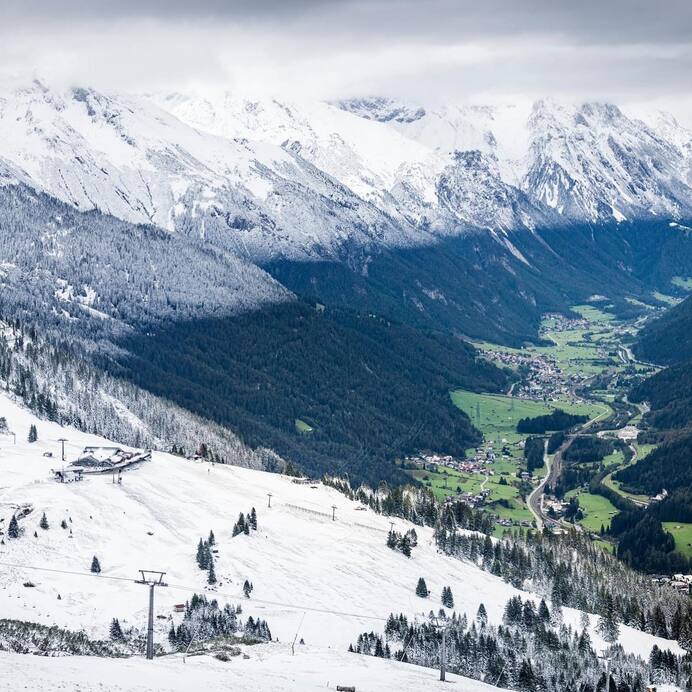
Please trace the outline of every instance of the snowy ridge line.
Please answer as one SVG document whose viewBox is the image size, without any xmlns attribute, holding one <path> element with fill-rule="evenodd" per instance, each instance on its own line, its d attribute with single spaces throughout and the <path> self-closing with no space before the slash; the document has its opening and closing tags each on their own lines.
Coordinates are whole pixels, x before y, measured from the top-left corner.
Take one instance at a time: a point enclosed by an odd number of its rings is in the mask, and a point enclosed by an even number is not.
<svg viewBox="0 0 692 692">
<path fill-rule="evenodd" d="M 379 616 L 360 614 L 321 608 L 317 608 L 313 606 L 299 605 L 264 599 L 252 598 L 252 603 L 282 607 L 302 611 L 307 611 L 344 617 L 348 617 L 360 620 L 365 619 L 386 622 L 388 618 Z M 43 567 L 13 563 L 0 562 L 0 566 L 21 569 L 26 569 L 44 572 L 63 574 L 67 575 L 129 582 L 133 584 L 138 584 L 137 579 L 113 575 L 106 575 L 99 573 L 84 572 Z M 178 584 L 171 584 L 167 583 L 166 587 L 174 590 L 185 591 L 193 593 L 203 593 L 235 600 L 240 596 L 202 587 L 196 587 Z"/>
</svg>

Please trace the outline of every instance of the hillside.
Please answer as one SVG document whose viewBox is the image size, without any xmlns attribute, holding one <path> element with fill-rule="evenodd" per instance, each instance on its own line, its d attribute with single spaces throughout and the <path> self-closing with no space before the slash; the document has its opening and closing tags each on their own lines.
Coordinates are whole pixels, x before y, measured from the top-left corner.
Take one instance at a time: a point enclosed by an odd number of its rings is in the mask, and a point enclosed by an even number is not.
<svg viewBox="0 0 692 692">
<path fill-rule="evenodd" d="M 449 400 L 449 391 L 461 385 L 476 390 L 500 391 L 508 387 L 508 373 L 479 357 L 473 347 L 454 336 L 427 334 L 377 316 L 292 304 L 224 320 L 204 320 L 185 322 L 118 341 L 127 353 L 114 369 L 108 360 L 102 365 L 145 389 L 234 430 L 252 447 L 266 446 L 314 476 L 345 471 L 355 480 L 378 484 L 381 480 L 398 481 L 406 479 L 393 464 L 394 460 L 423 448 L 459 455 L 482 438 L 465 415 L 457 410 Z M 310 431 L 296 430 L 296 420 L 307 422 Z"/>
<path fill-rule="evenodd" d="M 422 622 L 431 608 L 437 608 L 442 587 L 450 585 L 456 599 L 455 610 L 472 616 L 483 602 L 491 625 L 500 623 L 507 600 L 514 595 L 538 600 L 470 562 L 437 552 L 431 528 L 416 526 L 418 544 L 409 558 L 384 546 L 392 522 L 399 533 L 414 527 L 407 521 L 377 514 L 323 484 L 295 484 L 290 477 L 193 461 L 156 452 L 151 461 L 123 474 L 122 484 L 113 483 L 110 475 L 90 476 L 74 484 L 57 484 L 49 472 L 60 461 L 42 456 L 45 450 L 59 455 L 58 437 L 66 437 L 66 455 L 70 460 L 87 444 L 109 444 L 104 440 L 39 420 L 3 396 L 0 403 L 10 431 L 16 432 L 16 445 L 10 435 L 1 436 L 5 482 L 0 494 L 4 524 L 19 505 L 31 510 L 19 522 L 20 538 L 5 537 L 0 554 L 4 566 L 0 596 L 4 616 L 86 631 L 89 636 L 107 637 L 110 620 L 116 616 L 124 627 L 143 626 L 147 603 L 146 590 L 131 581 L 141 569 L 164 569 L 169 587 L 156 590 L 156 640 L 164 642 L 174 615 L 172 605 L 188 600 L 193 592 L 206 592 L 219 599 L 243 604 L 243 614 L 266 619 L 274 637 L 285 643 L 297 636 L 305 641 L 307 653 L 339 661 L 341 654 L 321 653 L 331 648 L 343 652 L 363 631 L 382 631 L 389 612 L 401 613 Z M 647 656 L 653 644 L 679 652 L 677 644 L 622 625 L 619 640 L 627 652 Z M 214 558 L 217 583 L 211 587 L 195 562 L 196 544 L 212 530 L 216 537 Z M 248 535 L 230 536 L 234 520 L 254 507 L 259 528 Z M 257 655 L 251 648 L 248 670 L 274 659 L 293 680 L 286 652 Z M 49 659 L 68 676 L 90 675 L 90 666 Z M 580 612 L 564 607 L 561 613 L 565 623 L 577 628 L 581 620 Z M 432 593 L 424 600 L 415 595 L 416 580 L 423 575 Z M 591 615 L 589 632 L 596 649 L 605 647 Z M 25 441 L 30 424 L 38 426 L 38 440 L 32 444 Z M 93 556 L 98 556 L 102 572 L 96 577 L 88 572 Z M 247 578 L 255 586 L 249 599 L 244 597 L 242 586 Z M 126 676 L 138 668 L 132 661 L 121 664 Z M 406 667 L 403 681 L 419 675 Z M 38 527 L 44 511 L 50 528 Z M 361 669 L 360 657 L 353 653 L 354 669 Z M 160 662 L 163 672 L 179 664 Z M 40 675 L 48 669 L 42 663 L 33 674 Z M 300 663 L 294 679 L 305 675 Z M 21 585 L 31 580 L 33 589 Z"/>
<path fill-rule="evenodd" d="M 692 297 L 666 311 L 662 316 L 646 325 L 633 349 L 639 358 L 669 365 L 634 386 L 628 395 L 631 402 L 648 404 L 641 425 L 640 441 L 658 445 L 635 464 L 617 471 L 614 476 L 626 491 L 654 496 L 665 490 L 667 497 L 661 502 L 624 512 L 613 520 L 611 530 L 620 538 L 619 553 L 630 563 L 652 572 L 666 572 L 687 571 L 691 563 L 687 545 L 678 535 L 674 536 L 669 529 L 674 526 L 682 529 L 692 517 L 692 503 L 688 491 L 691 481 L 689 460 L 692 449 L 692 343 L 689 336 L 692 326 Z"/>
<path fill-rule="evenodd" d="M 640 359 L 666 365 L 674 365 L 692 359 L 692 295 L 679 304 L 669 309 L 659 318 L 647 324 L 640 334 L 637 342 L 634 347 L 634 352 Z"/>
</svg>

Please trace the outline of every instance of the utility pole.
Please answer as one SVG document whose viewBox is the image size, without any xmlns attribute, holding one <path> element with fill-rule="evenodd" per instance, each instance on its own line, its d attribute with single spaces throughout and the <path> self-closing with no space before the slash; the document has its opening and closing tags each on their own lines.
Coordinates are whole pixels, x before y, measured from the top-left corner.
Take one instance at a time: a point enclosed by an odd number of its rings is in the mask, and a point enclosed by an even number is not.
<svg viewBox="0 0 692 692">
<path fill-rule="evenodd" d="M 267 493 L 268 499 L 268 508 L 271 508 L 271 503 L 272 493 Z"/>
<path fill-rule="evenodd" d="M 332 509 L 333 511 L 332 516 L 332 520 L 335 521 L 335 511 L 337 507 L 336 505 L 332 505 Z"/>
<path fill-rule="evenodd" d="M 154 656 L 154 644 L 153 640 L 154 628 L 154 590 L 156 586 L 164 587 L 168 585 L 162 580 L 166 573 L 164 572 L 149 570 L 140 570 L 141 575 L 141 579 L 135 581 L 135 583 L 141 584 L 149 586 L 149 603 L 147 632 L 146 655 L 146 660 L 153 660 Z"/>
<path fill-rule="evenodd" d="M 68 441 L 66 438 L 59 438 L 58 442 L 61 442 L 61 447 L 62 449 L 61 454 L 62 460 L 64 463 L 65 459 L 65 442 Z"/>
<path fill-rule="evenodd" d="M 446 626 L 443 626 L 442 631 L 442 640 L 440 662 L 440 681 L 445 682 L 446 670 Z"/>
<path fill-rule="evenodd" d="M 447 622 L 442 618 L 435 616 L 431 620 L 432 626 L 437 630 L 441 630 L 441 639 L 440 662 L 440 681 L 445 682 L 446 680 L 446 644 Z"/>
</svg>

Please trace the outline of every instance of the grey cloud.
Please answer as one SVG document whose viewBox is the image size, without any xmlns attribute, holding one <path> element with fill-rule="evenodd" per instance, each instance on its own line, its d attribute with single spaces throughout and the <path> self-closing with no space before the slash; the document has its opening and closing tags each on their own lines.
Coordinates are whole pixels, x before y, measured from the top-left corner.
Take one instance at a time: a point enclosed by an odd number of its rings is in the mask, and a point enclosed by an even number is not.
<svg viewBox="0 0 692 692">
<path fill-rule="evenodd" d="M 85 80 L 119 88 L 154 88 L 176 82 L 250 85 L 331 98 L 362 93 L 463 99 L 506 93 L 530 96 L 555 94 L 630 100 L 691 98 L 689 76 L 692 71 L 692 1 L 670 0 L 664 3 L 640 0 L 473 0 L 157 0 L 0 0 L 0 70 L 56 74 L 75 81 Z"/>
</svg>

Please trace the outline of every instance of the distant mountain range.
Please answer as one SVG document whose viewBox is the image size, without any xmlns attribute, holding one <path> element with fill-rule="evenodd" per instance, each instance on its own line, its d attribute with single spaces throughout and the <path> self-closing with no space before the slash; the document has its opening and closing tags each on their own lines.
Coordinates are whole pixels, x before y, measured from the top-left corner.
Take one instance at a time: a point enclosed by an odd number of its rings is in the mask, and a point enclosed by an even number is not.
<svg viewBox="0 0 692 692">
<path fill-rule="evenodd" d="M 683 275 L 690 250 L 684 218 L 692 217 L 692 133 L 664 114 L 637 120 L 611 104 L 564 105 L 545 100 L 529 106 L 429 106 L 375 98 L 333 102 L 254 101 L 229 92 L 203 97 L 188 94 L 140 95 L 106 94 L 85 87 L 57 90 L 38 82 L 0 92 L 0 181 L 8 236 L 4 272 L 21 293 L 34 293 L 37 285 L 62 304 L 88 301 L 93 308 L 118 318 L 110 292 L 122 284 L 126 295 L 145 293 L 122 272 L 106 277 L 130 255 L 134 270 L 144 283 L 147 266 L 162 301 L 138 302 L 137 314 L 173 310 L 204 315 L 242 312 L 291 297 L 276 281 L 298 295 L 392 315 L 407 322 L 503 341 L 532 338 L 542 310 L 563 309 L 596 293 L 614 300 L 668 286 L 672 275 Z M 69 260 L 83 254 L 91 228 L 98 253 L 75 286 Z M 27 260 L 24 244 L 42 249 L 36 266 L 17 271 Z M 108 217 L 165 231 L 129 230 Z M 78 219 L 60 201 L 93 216 Z M 200 282 L 176 295 L 176 275 L 184 277 L 177 286 Z M 634 234 L 631 224 L 651 224 L 653 229 Z M 132 237 L 125 252 L 123 237 Z"/>
<path fill-rule="evenodd" d="M 657 217 L 680 219 L 692 215 L 692 134 L 663 113 L 645 121 L 627 116 L 616 105 L 592 103 L 574 107 L 541 100 L 529 107 L 427 107 L 374 98 L 327 103 L 290 103 L 273 100 L 253 101 L 229 92 L 210 97 L 175 94 L 142 96 L 99 93 L 91 89 L 54 90 L 39 82 L 0 93 L 0 179 L 21 181 L 84 210 L 94 208 L 131 222 L 154 224 L 166 229 L 209 239 L 250 260 L 335 258 L 351 247 L 407 247 L 431 244 L 440 238 L 484 229 L 495 233 L 577 222 L 605 222 Z"/>
</svg>

